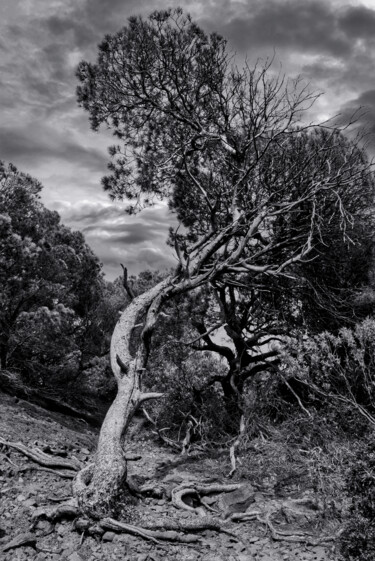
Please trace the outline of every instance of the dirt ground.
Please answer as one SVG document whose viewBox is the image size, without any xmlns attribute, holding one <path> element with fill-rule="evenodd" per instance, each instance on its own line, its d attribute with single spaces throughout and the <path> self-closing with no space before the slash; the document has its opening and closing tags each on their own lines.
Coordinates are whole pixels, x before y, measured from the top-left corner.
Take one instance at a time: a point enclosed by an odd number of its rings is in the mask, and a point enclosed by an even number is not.
<svg viewBox="0 0 375 561">
<path fill-rule="evenodd" d="M 16 450 L 0 445 L 0 559 L 6 561 L 56 561 L 60 560 L 79 561 L 110 560 L 117 561 L 165 561 L 178 559 L 184 561 L 322 561 L 335 559 L 334 542 L 313 546 L 285 541 L 275 541 L 266 525 L 257 520 L 234 523 L 230 526 L 233 536 L 206 530 L 200 534 L 200 542 L 191 544 L 155 544 L 127 534 L 118 534 L 106 531 L 102 536 L 93 537 L 74 530 L 72 520 L 61 521 L 53 525 L 46 520 L 40 520 L 32 531 L 36 540 L 30 544 L 4 551 L 11 540 L 21 534 L 30 532 L 33 514 L 40 506 L 56 504 L 71 495 L 71 481 L 42 470 L 31 460 Z M 4 440 L 22 443 L 30 447 L 35 446 L 48 452 L 48 448 L 61 450 L 69 458 L 75 457 L 84 464 L 88 462 L 95 451 L 98 432 L 87 425 L 84 421 L 44 410 L 36 406 L 0 393 L 0 435 Z M 129 463 L 130 474 L 138 481 L 173 486 L 185 481 L 224 482 L 224 475 L 229 461 L 193 455 L 181 456 L 163 446 L 149 433 L 140 431 L 127 443 L 127 452 L 141 455 L 141 460 Z M 182 510 L 177 511 L 166 498 L 143 498 L 133 505 L 135 519 L 149 520 L 176 517 L 183 520 L 190 520 L 198 515 Z M 254 499 L 251 508 L 268 506 L 277 502 L 278 498 L 267 490 L 258 487 L 254 487 Z M 321 520 L 314 522 L 310 519 L 309 528 L 315 537 L 326 532 Z M 286 529 L 295 527 L 296 520 L 284 520 L 279 518 L 274 521 L 278 528 Z M 300 490 L 300 498 L 307 498 L 309 490 Z M 215 508 L 215 500 L 219 501 L 219 497 L 212 497 L 211 504 Z"/>
</svg>

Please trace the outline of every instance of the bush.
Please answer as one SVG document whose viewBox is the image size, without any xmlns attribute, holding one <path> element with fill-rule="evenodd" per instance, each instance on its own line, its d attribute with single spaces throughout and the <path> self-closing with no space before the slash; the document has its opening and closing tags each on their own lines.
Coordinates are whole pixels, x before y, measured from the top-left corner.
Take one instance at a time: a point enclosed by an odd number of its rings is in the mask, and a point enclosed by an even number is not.
<svg viewBox="0 0 375 561">
<path fill-rule="evenodd" d="M 344 559 L 352 561 L 373 561 L 375 558 L 375 434 L 373 433 L 362 445 L 355 457 L 347 478 L 347 489 L 352 498 L 352 505 L 350 511 L 350 518 L 345 527 L 340 540 L 341 553 Z"/>
<path fill-rule="evenodd" d="M 269 375 L 269 380 L 263 381 L 258 390 L 260 395 L 264 412 L 277 422 L 282 422 L 287 419 L 299 409 L 307 415 L 317 413 L 339 429 L 353 434 L 353 429 L 359 437 L 363 437 L 369 427 L 375 427 L 375 320 L 368 319 L 351 329 L 343 328 L 336 335 L 326 332 L 310 337 L 306 336 L 300 339 L 289 339 L 280 355 L 280 365 L 278 371 Z"/>
</svg>

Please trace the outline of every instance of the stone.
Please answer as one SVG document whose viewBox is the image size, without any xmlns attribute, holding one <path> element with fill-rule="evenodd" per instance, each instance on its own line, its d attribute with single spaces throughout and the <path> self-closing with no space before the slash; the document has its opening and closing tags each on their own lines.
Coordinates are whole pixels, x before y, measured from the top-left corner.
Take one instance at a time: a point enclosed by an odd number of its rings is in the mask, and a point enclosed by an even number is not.
<svg viewBox="0 0 375 561">
<path fill-rule="evenodd" d="M 51 523 L 49 521 L 41 519 L 41 520 L 38 521 L 36 525 L 36 529 L 40 530 L 47 533 L 51 531 L 53 527 Z"/>
<path fill-rule="evenodd" d="M 59 524 L 56 529 L 57 532 L 59 536 L 63 536 L 67 533 L 68 529 L 67 525 Z"/>
<path fill-rule="evenodd" d="M 220 500 L 221 505 L 224 512 L 224 517 L 227 518 L 234 513 L 241 513 L 245 512 L 250 505 L 254 502 L 254 488 L 250 485 L 243 485 L 242 487 L 231 492 L 223 494 Z"/>
<path fill-rule="evenodd" d="M 68 560 L 69 561 L 83 561 L 82 557 L 76 552 L 76 551 L 69 555 Z"/>
<path fill-rule="evenodd" d="M 24 501 L 24 506 L 29 507 L 35 507 L 37 504 L 37 500 L 36 502 L 35 498 L 30 498 Z"/>
<path fill-rule="evenodd" d="M 103 534 L 102 539 L 103 541 L 112 542 L 114 539 L 116 535 L 115 533 L 110 531 L 107 531 Z"/>
</svg>

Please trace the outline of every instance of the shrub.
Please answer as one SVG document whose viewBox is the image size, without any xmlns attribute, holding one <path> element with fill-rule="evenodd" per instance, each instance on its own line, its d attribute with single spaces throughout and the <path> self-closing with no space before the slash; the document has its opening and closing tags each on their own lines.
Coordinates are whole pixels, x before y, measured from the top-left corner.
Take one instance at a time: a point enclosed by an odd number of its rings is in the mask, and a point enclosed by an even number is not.
<svg viewBox="0 0 375 561">
<path fill-rule="evenodd" d="M 352 505 L 350 511 L 350 517 L 341 536 L 340 541 L 341 553 L 344 559 L 352 561 L 373 561 L 375 558 L 375 434 L 373 433 L 360 447 L 355 457 L 348 474 L 347 483 L 347 489 L 352 498 Z"/>
</svg>

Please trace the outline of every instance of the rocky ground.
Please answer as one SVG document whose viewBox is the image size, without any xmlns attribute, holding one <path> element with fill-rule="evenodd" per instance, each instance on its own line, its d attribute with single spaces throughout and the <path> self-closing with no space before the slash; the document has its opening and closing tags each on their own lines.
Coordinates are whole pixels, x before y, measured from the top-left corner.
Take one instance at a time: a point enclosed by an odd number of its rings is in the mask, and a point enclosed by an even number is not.
<svg viewBox="0 0 375 561">
<path fill-rule="evenodd" d="M 108 531 L 98 537 L 74 530 L 74 520 L 60 521 L 53 525 L 46 520 L 39 520 L 30 533 L 34 513 L 41 507 L 59 503 L 71 495 L 71 480 L 62 478 L 49 471 L 44 471 L 20 452 L 5 446 L 0 446 L 0 559 L 7 561 L 20 560 L 46 561 L 53 560 L 85 561 L 104 560 L 165 561 L 177 559 L 184 561 L 305 561 L 319 561 L 335 559 L 334 541 L 316 545 L 287 541 L 300 530 L 311 534 L 311 542 L 325 535 L 337 532 L 337 526 L 331 521 L 325 524 L 313 503 L 311 489 L 298 489 L 293 495 L 293 499 L 305 499 L 304 505 L 294 509 L 291 497 L 278 497 L 270 486 L 244 481 L 247 491 L 253 490 L 248 510 L 263 512 L 262 516 L 249 521 L 230 523 L 227 527 L 234 535 L 209 531 L 200 532 L 200 542 L 189 544 L 154 543 L 126 534 L 118 534 Z M 29 447 L 35 446 L 47 453 L 59 453 L 70 458 L 77 457 L 84 465 L 95 451 L 97 432 L 82 421 L 46 411 L 36 406 L 0 393 L 0 436 L 6 441 L 21 442 Z M 224 475 L 229 463 L 219 459 L 193 455 L 180 456 L 169 449 L 161 446 L 150 433 L 137 432 L 126 446 L 129 453 L 141 455 L 141 459 L 130 464 L 130 471 L 134 480 L 140 483 L 147 482 L 169 488 L 186 481 L 210 483 L 225 482 Z M 134 518 L 151 521 L 173 516 L 183 520 L 197 519 L 199 515 L 188 511 L 175 509 L 166 496 L 165 498 L 144 498 L 134 504 Z M 206 509 L 229 513 L 236 499 L 235 494 L 211 495 L 207 500 Z M 264 522 L 266 512 L 273 512 L 272 524 L 286 539 L 274 540 L 270 529 Z M 28 534 L 30 542 L 18 547 L 12 547 L 12 539 Z"/>
</svg>

